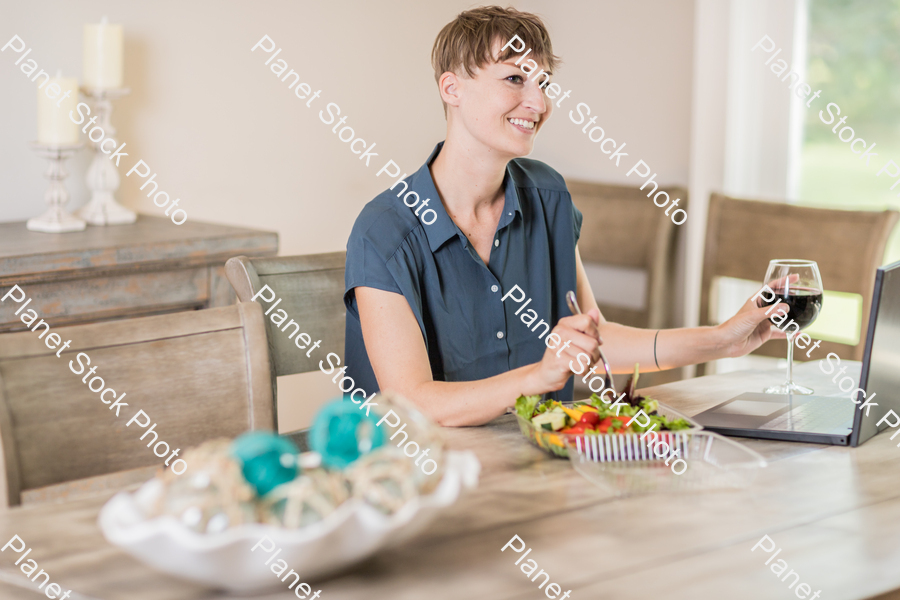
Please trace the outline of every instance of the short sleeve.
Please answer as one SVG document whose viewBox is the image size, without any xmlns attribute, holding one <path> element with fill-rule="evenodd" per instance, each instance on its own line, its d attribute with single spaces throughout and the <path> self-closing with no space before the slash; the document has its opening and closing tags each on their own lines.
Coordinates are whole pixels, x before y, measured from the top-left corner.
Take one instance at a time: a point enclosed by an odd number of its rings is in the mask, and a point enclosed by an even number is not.
<svg viewBox="0 0 900 600">
<path fill-rule="evenodd" d="M 575 240 L 576 245 L 580 238 L 580 234 L 583 220 L 583 214 L 575 205 L 572 201 L 573 219 L 573 223 Z"/>
<path fill-rule="evenodd" d="M 344 301 L 349 311 L 353 309 L 353 290 L 357 287 L 367 287 L 395 293 L 402 295 L 402 290 L 387 266 L 387 261 L 377 247 L 364 235 L 351 235 L 348 242 L 345 269 L 345 288 Z"/>
</svg>

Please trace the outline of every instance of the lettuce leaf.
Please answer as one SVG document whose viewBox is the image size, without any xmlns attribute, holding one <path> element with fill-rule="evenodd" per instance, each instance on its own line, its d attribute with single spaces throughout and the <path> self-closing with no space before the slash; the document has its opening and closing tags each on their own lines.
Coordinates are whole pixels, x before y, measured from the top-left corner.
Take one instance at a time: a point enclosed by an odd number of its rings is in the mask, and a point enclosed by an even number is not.
<svg viewBox="0 0 900 600">
<path fill-rule="evenodd" d="M 541 395 L 525 396 L 524 395 L 517 398 L 515 406 L 516 413 L 524 419 L 530 420 L 534 414 L 535 408 L 541 399 Z"/>
<path fill-rule="evenodd" d="M 639 402 L 640 406 L 646 414 L 653 414 L 657 412 L 658 408 L 658 401 L 654 399 L 645 397 Z"/>
</svg>

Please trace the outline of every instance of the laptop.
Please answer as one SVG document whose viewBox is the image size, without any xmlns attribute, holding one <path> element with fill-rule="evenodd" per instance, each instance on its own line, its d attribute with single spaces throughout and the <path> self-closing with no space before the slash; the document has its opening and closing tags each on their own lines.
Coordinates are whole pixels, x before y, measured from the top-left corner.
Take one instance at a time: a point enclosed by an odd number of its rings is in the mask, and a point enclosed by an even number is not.
<svg viewBox="0 0 900 600">
<path fill-rule="evenodd" d="M 693 417 L 696 422 L 712 431 L 732 436 L 855 446 L 863 443 L 888 426 L 887 421 L 879 427 L 876 423 L 891 409 L 900 415 L 900 261 L 877 270 L 862 366 L 857 386 L 866 393 L 858 392 L 857 401 L 862 402 L 869 398 L 878 405 L 860 411 L 845 392 L 836 390 L 833 396 L 780 395 L 749 392 L 735 397 Z M 847 374 L 852 377 L 856 374 L 852 368 Z"/>
</svg>

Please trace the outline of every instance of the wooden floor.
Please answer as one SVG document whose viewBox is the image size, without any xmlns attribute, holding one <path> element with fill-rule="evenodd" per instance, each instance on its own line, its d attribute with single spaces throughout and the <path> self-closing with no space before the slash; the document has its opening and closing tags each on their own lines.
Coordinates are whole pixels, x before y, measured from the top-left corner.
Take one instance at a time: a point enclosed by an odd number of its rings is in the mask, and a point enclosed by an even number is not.
<svg viewBox="0 0 900 600">
<path fill-rule="evenodd" d="M 389 549 L 346 573 L 317 583 L 324 600 L 365 599 L 420 600 L 444 599 L 535 600 L 545 597 L 514 563 L 521 555 L 500 549 L 516 534 L 533 550 L 528 556 L 574 599 L 788 599 L 797 596 L 764 564 L 769 555 L 750 549 L 764 534 L 776 541 L 782 559 L 824 600 L 873 598 L 896 599 L 900 583 L 900 450 L 884 433 L 858 448 L 747 440 L 746 444 L 766 456 L 770 463 L 750 489 L 674 495 L 651 495 L 617 499 L 585 480 L 564 460 L 550 458 L 524 441 L 512 417 L 505 416 L 484 427 L 445 430 L 453 448 L 474 450 L 483 464 L 480 485 L 450 509 L 425 534 L 400 547 Z M 104 542 L 95 522 L 109 491 L 88 498 L 17 508 L 0 517 L 0 535 L 4 542 L 17 533 L 34 549 L 32 556 L 56 580 L 77 591 L 70 598 L 194 600 L 227 596 L 156 573 Z M 746 390 L 755 390 L 778 378 L 773 373 L 745 372 L 687 380 L 650 389 L 650 394 L 690 415 Z M 0 598 L 25 599 L 42 597 L 19 586 L 29 584 L 6 555 L 0 563 Z M 825 392 L 827 383 L 813 363 L 799 367 L 797 379 Z M 287 599 L 296 596 L 286 591 L 254 597 Z"/>
</svg>

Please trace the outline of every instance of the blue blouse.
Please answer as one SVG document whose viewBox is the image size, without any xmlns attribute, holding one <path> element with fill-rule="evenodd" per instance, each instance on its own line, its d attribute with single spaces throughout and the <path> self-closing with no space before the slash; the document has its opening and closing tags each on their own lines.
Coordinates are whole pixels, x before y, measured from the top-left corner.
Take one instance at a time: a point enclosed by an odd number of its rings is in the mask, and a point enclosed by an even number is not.
<svg viewBox="0 0 900 600">
<path fill-rule="evenodd" d="M 515 158 L 508 164 L 504 181 L 505 202 L 487 267 L 443 207 L 428 168 L 442 148 L 443 141 L 436 146 L 426 163 L 406 180 L 408 189 L 400 182 L 368 203 L 356 220 L 347 245 L 344 300 L 347 308 L 345 347 L 346 374 L 370 395 L 379 388 L 364 345 L 354 289 L 363 286 L 404 295 L 416 318 L 426 346 L 434 380 L 451 381 L 479 380 L 540 361 L 546 349 L 545 336 L 561 317 L 570 315 L 564 295 L 577 287 L 575 251 L 583 217 L 573 203 L 562 176 L 541 161 Z M 427 216 L 428 226 L 415 213 L 402 199 L 413 190 L 421 200 L 430 199 L 428 206 L 436 212 Z M 574 382 L 570 379 L 561 391 L 547 395 L 560 400 L 572 400 Z"/>
</svg>

